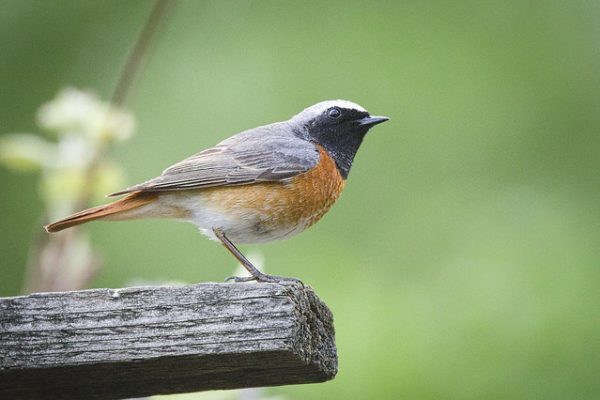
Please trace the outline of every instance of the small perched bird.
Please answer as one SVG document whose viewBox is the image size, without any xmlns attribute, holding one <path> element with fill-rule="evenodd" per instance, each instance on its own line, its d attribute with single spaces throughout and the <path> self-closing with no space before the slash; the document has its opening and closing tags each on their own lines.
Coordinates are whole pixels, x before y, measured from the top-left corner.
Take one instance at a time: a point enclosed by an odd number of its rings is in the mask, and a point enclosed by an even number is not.
<svg viewBox="0 0 600 400">
<path fill-rule="evenodd" d="M 253 280 L 264 282 L 280 281 L 286 278 L 264 274 L 251 264 L 233 243 L 259 243 L 287 238 L 304 230 L 320 219 L 337 199 L 343 189 L 356 153 L 367 131 L 375 125 L 387 121 L 388 117 L 372 116 L 362 107 L 347 100 L 322 101 L 304 110 L 290 119 L 241 132 L 168 168 L 159 176 L 110 195 L 126 195 L 115 202 L 85 210 L 44 227 L 49 232 L 57 232 L 70 227 L 95 220 L 126 220 L 142 218 L 170 218 L 193 222 L 207 236 L 222 243 L 250 273 L 251 277 L 232 277 L 237 282 Z"/>
</svg>

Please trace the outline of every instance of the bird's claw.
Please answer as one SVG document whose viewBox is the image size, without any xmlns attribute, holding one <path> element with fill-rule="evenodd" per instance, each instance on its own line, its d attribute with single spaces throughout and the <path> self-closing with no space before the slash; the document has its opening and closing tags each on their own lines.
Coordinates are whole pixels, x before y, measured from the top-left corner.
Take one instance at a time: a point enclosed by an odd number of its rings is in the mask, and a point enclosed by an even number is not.
<svg viewBox="0 0 600 400">
<path fill-rule="evenodd" d="M 229 276 L 225 281 L 232 281 L 236 283 L 241 283 L 254 281 L 258 282 L 267 283 L 276 283 L 283 284 L 296 283 L 304 286 L 303 282 L 297 278 L 285 277 L 265 274 L 261 274 L 244 277 Z"/>
</svg>

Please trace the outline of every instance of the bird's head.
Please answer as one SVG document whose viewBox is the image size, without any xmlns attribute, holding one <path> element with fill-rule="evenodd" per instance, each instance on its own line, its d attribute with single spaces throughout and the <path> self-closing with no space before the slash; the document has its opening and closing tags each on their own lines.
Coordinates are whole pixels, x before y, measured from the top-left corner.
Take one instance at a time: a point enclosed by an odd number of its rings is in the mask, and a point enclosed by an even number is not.
<svg viewBox="0 0 600 400">
<path fill-rule="evenodd" d="M 328 152 L 335 161 L 343 177 L 347 177 L 355 155 L 365 135 L 370 128 L 389 119 L 383 116 L 371 116 L 367 110 L 355 103 L 344 100 L 331 100 L 321 102 L 305 109 L 290 120 L 292 125 L 303 137 L 320 145 Z"/>
</svg>

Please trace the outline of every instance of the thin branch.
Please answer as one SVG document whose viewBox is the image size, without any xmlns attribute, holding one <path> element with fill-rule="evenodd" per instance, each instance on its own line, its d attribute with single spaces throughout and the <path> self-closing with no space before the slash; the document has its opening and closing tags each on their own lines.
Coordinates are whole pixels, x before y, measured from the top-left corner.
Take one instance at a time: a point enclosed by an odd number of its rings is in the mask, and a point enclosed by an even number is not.
<svg viewBox="0 0 600 400">
<path fill-rule="evenodd" d="M 135 80 L 141 69 L 142 63 L 144 61 L 147 50 L 152 38 L 165 14 L 170 1 L 168 0 L 157 0 L 134 46 L 129 54 L 127 61 L 123 68 L 118 82 L 111 98 L 112 104 L 121 105 L 125 103 Z"/>
<path fill-rule="evenodd" d="M 40 236 L 34 241 L 33 250 L 30 254 L 27 270 L 26 280 L 24 287 L 24 292 L 57 290 L 60 285 L 61 268 L 65 263 L 62 258 L 69 253 L 64 250 L 71 243 L 76 231 L 76 229 L 69 233 L 57 235 L 50 238 L 47 234 L 40 232 Z M 156 0 L 154 5 L 134 45 L 129 53 L 111 97 L 111 101 L 114 105 L 121 106 L 125 104 L 128 96 L 131 92 L 136 78 L 142 70 L 143 62 L 148 52 L 151 41 L 160 23 L 164 17 L 171 0 Z M 106 145 L 101 145 L 96 151 L 84 172 L 83 186 L 78 199 L 74 203 L 75 210 L 87 207 L 93 195 L 98 168 L 108 149 Z M 43 252 L 54 241 L 56 241 L 58 251 L 52 259 L 52 265 L 44 267 Z M 93 277 L 95 271 L 86 271 L 87 282 L 80 282 L 80 287 L 67 288 L 61 287 L 61 289 L 78 289 L 86 285 Z"/>
<path fill-rule="evenodd" d="M 142 69 L 143 61 L 147 54 L 151 40 L 166 12 L 170 0 L 157 0 L 147 19 L 145 24 L 140 33 L 136 42 L 129 53 L 125 64 L 121 71 L 118 81 L 110 101 L 115 105 L 124 105 L 137 77 Z M 82 208 L 88 205 L 93 195 L 93 188 L 99 165 L 107 151 L 106 145 L 98 148 L 87 168 L 85 172 L 84 186 L 82 189 L 80 198 L 76 203 L 76 209 Z"/>
</svg>

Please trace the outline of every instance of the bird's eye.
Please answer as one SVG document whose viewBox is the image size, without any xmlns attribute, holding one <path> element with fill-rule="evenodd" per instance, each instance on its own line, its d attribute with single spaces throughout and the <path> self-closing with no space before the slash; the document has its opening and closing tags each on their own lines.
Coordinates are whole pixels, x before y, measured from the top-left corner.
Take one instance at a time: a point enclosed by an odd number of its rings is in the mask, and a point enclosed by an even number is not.
<svg viewBox="0 0 600 400">
<path fill-rule="evenodd" d="M 341 115 L 341 113 L 340 109 L 336 107 L 332 107 L 327 110 L 327 115 L 332 118 L 336 119 L 340 117 Z"/>
</svg>

